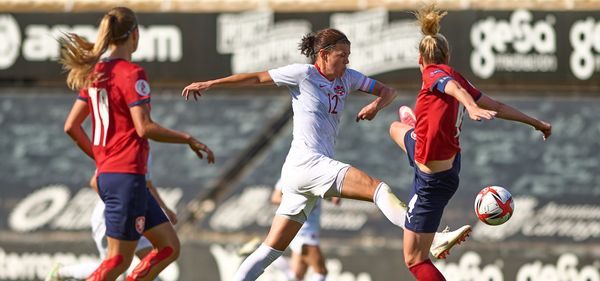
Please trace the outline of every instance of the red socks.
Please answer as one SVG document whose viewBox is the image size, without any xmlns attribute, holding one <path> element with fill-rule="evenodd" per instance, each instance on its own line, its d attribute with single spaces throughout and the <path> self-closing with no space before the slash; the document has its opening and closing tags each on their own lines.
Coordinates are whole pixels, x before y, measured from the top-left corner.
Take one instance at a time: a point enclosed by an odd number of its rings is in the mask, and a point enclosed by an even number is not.
<svg viewBox="0 0 600 281">
<path fill-rule="evenodd" d="M 133 281 L 138 280 L 147 276 L 152 268 L 153 267 L 162 261 L 168 258 L 173 253 L 173 249 L 170 247 L 166 247 L 159 251 L 154 250 L 144 257 L 129 276 L 127 277 L 127 281 Z"/>
<path fill-rule="evenodd" d="M 107 259 L 104 260 L 100 265 L 86 280 L 87 281 L 104 281 L 106 278 L 106 274 L 111 270 L 115 268 L 120 265 L 124 258 L 120 255 L 116 255 L 111 258 Z"/>
<path fill-rule="evenodd" d="M 441 273 L 432 263 L 430 259 L 424 261 L 414 265 L 409 268 L 410 271 L 415 278 L 419 281 L 444 281 L 446 280 Z"/>
</svg>

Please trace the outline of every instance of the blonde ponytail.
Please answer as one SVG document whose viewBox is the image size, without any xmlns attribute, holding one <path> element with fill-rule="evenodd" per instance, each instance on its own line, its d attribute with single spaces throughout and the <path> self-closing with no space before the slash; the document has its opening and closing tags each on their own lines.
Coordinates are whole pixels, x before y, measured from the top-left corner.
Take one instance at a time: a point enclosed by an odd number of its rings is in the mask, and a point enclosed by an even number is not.
<svg viewBox="0 0 600 281">
<path fill-rule="evenodd" d="M 137 26 L 137 20 L 133 11 L 124 7 L 118 7 L 112 9 L 104 15 L 100 23 L 97 40 L 94 44 L 74 33 L 66 34 L 58 39 L 61 49 L 59 62 L 64 70 L 68 72 L 67 82 L 67 86 L 75 91 L 86 87 L 101 78 L 99 76 L 91 77 L 90 76 L 100 58 L 107 50 L 111 44 L 120 44 L 126 41 L 131 33 Z"/>
<path fill-rule="evenodd" d="M 428 64 L 432 63 L 437 64 L 442 64 L 447 63 L 449 56 L 449 45 L 447 40 L 440 32 L 440 23 L 443 17 L 447 15 L 447 12 L 437 10 L 435 3 L 431 3 L 418 10 L 415 15 L 420 26 L 422 32 L 424 36 L 419 45 L 419 51 L 425 63 Z"/>
</svg>

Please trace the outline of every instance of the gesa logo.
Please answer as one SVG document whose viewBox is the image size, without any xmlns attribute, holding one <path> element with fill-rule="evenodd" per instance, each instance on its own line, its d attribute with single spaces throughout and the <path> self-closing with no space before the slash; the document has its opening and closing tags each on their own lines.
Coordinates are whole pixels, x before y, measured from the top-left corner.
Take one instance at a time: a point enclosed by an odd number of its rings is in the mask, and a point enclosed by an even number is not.
<svg viewBox="0 0 600 281">
<path fill-rule="evenodd" d="M 585 80 L 590 79 L 593 73 L 600 71 L 600 22 L 591 17 L 587 17 L 586 19 L 576 21 L 571 28 L 569 37 L 571 45 L 573 48 L 570 58 L 570 64 L 572 73 L 580 80 Z"/>
<path fill-rule="evenodd" d="M 556 32 L 553 26 L 556 20 L 554 16 L 550 14 L 545 17 L 534 22 L 532 12 L 525 10 L 515 10 L 508 20 L 500 20 L 490 16 L 474 23 L 470 32 L 471 43 L 474 49 L 470 58 L 470 64 L 473 72 L 478 76 L 485 79 L 491 77 L 496 71 L 517 72 L 551 72 L 557 70 L 556 44 Z"/>
</svg>

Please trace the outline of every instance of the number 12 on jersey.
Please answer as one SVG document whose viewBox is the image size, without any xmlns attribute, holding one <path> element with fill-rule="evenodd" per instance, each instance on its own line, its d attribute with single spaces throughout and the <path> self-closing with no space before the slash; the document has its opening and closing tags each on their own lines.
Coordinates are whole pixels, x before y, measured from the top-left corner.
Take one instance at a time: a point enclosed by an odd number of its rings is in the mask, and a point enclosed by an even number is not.
<svg viewBox="0 0 600 281">
<path fill-rule="evenodd" d="M 329 100 L 329 113 L 333 114 L 337 114 L 337 108 L 339 101 L 339 96 L 337 95 L 328 94 Z"/>
<path fill-rule="evenodd" d="M 106 89 L 100 88 L 89 88 L 88 91 L 92 105 L 93 111 L 94 124 L 93 135 L 93 146 L 105 146 L 108 129 L 110 124 L 109 122 L 110 120 L 108 112 L 109 112 L 109 106 L 108 95 Z M 100 140 L 102 137 L 102 142 L 100 145 Z"/>
</svg>

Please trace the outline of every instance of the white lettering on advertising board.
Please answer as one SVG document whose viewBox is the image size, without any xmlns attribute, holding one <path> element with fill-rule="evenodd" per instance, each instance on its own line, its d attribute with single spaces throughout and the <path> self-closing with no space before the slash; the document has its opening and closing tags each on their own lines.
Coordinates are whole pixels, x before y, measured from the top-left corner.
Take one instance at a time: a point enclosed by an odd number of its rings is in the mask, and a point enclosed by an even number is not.
<svg viewBox="0 0 600 281">
<path fill-rule="evenodd" d="M 556 53 L 556 33 L 554 26 L 556 20 L 553 15 L 547 15 L 545 19 L 541 19 L 534 22 L 532 12 L 525 10 L 516 10 L 511 15 L 509 20 L 497 19 L 491 16 L 476 22 L 471 26 L 470 37 L 473 48 L 470 59 L 471 70 L 479 77 L 486 79 L 491 77 L 496 71 L 515 72 L 553 72 L 557 70 L 558 65 Z"/>
</svg>

